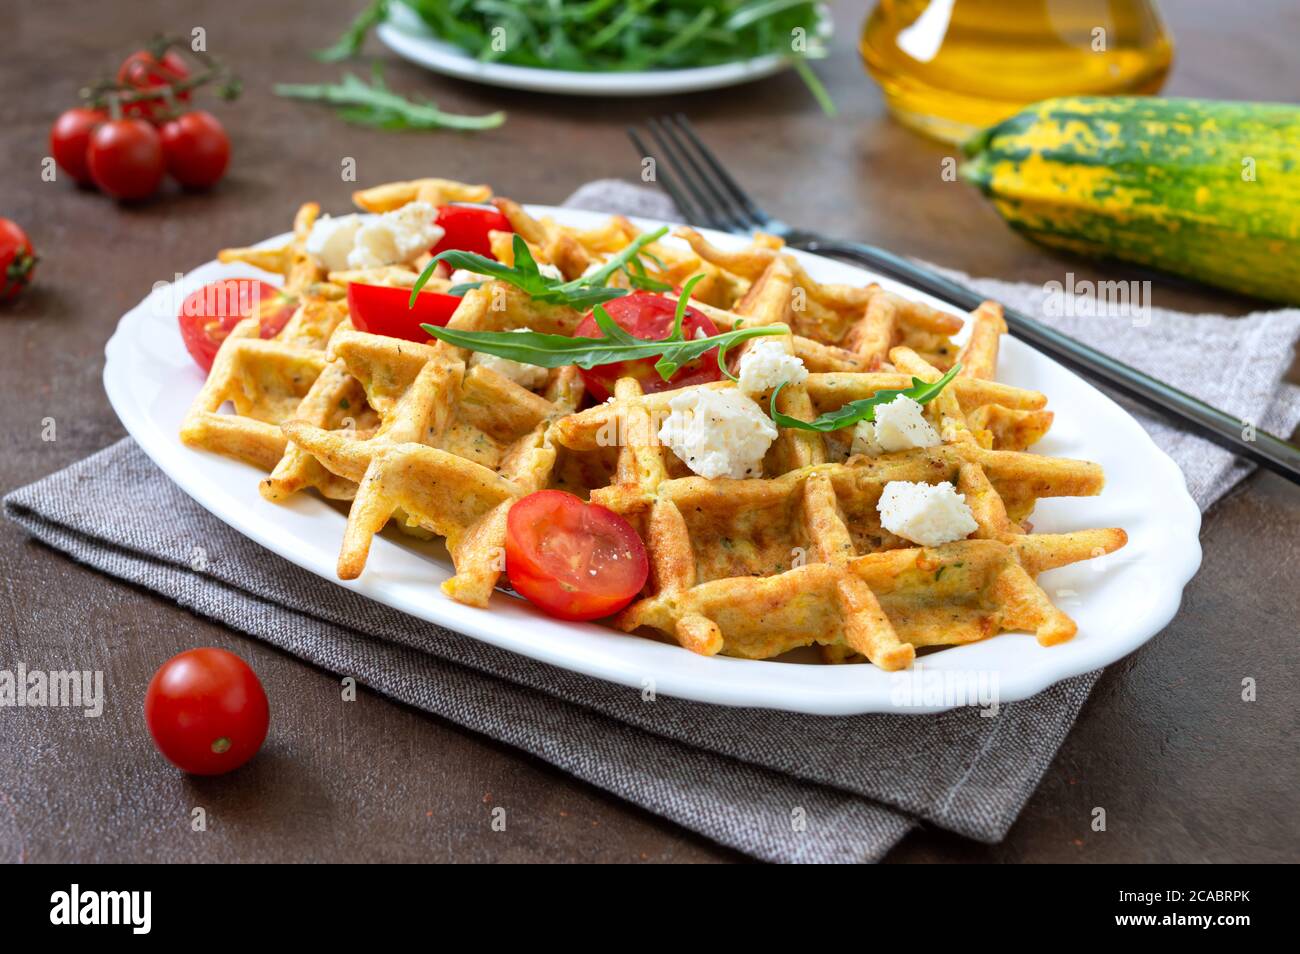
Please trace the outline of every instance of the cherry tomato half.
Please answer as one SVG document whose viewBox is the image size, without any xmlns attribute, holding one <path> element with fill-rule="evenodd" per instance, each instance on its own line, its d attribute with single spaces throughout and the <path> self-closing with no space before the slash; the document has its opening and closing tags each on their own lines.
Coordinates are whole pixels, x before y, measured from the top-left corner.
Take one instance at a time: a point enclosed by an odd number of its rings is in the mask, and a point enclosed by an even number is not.
<svg viewBox="0 0 1300 954">
<path fill-rule="evenodd" d="M 32 280 L 37 259 L 27 235 L 21 227 L 9 219 L 0 217 L 0 303 L 17 297 Z"/>
<path fill-rule="evenodd" d="M 117 82 L 136 90 L 159 90 L 159 97 L 123 104 L 124 112 L 129 116 L 145 119 L 154 122 L 162 120 L 170 108 L 167 101 L 161 93 L 165 88 L 190 77 L 190 71 L 184 60 L 175 52 L 169 50 L 159 59 L 151 52 L 140 50 L 127 57 L 120 66 L 117 75 Z M 174 99 L 180 103 L 189 102 L 190 94 L 187 90 L 174 94 Z"/>
<path fill-rule="evenodd" d="M 219 775 L 243 765 L 257 753 L 266 737 L 269 724 L 269 708 L 266 694 L 254 671 L 241 659 L 228 651 L 215 648 L 199 648 L 184 652 L 163 663 L 151 680 L 145 696 L 144 711 L 147 727 L 162 755 L 184 772 L 199 775 Z"/>
<path fill-rule="evenodd" d="M 514 231 L 509 221 L 498 209 L 488 206 L 460 205 L 450 204 L 439 207 L 437 224 L 445 230 L 445 235 L 429 252 L 434 255 L 449 250 L 460 250 L 472 252 L 488 257 L 493 257 L 489 235 L 491 231 Z"/>
<path fill-rule="evenodd" d="M 621 377 L 637 378 L 646 394 L 719 380 L 722 376 L 717 361 L 716 347 L 683 367 L 666 382 L 654 368 L 657 358 L 648 358 L 608 364 L 581 371 L 587 389 L 597 401 L 603 401 L 613 394 L 615 382 Z M 603 306 L 618 326 L 642 339 L 657 340 L 666 339 L 672 330 L 677 302 L 659 295 L 642 291 L 612 300 Z M 705 337 L 718 334 L 717 326 L 705 315 L 688 307 L 683 319 L 683 334 L 688 339 L 697 338 L 702 330 Z M 578 337 L 603 337 L 593 313 L 588 313 L 573 334 Z"/>
<path fill-rule="evenodd" d="M 139 119 L 117 119 L 103 123 L 91 134 L 88 152 L 88 169 L 93 180 L 100 190 L 117 199 L 128 200 L 142 199 L 153 194 L 162 182 L 165 166 L 162 144 L 157 130 L 146 121 Z"/>
<path fill-rule="evenodd" d="M 206 111 L 199 110 L 186 113 L 166 123 L 161 127 L 160 134 L 167 170 L 183 187 L 195 189 L 208 188 L 221 179 L 228 165 L 230 154 L 230 143 L 224 128 L 216 118 Z"/>
<path fill-rule="evenodd" d="M 407 288 L 350 283 L 348 287 L 348 308 L 353 325 L 359 330 L 370 333 L 426 343 L 430 337 L 420 326 L 425 323 L 442 326 L 446 324 L 463 299 L 457 296 L 422 291 L 417 296 L 414 308 L 409 305 L 411 291 Z"/>
<path fill-rule="evenodd" d="M 629 604 L 645 585 L 649 569 L 645 546 L 633 527 L 621 516 L 602 506 L 587 503 L 564 491 L 545 490 L 526 495 L 513 504 L 507 517 L 506 571 L 514 590 L 550 615 L 569 620 L 591 620 L 611 615 Z"/>
<path fill-rule="evenodd" d="M 261 322 L 260 337 L 269 339 L 280 332 L 296 310 L 297 300 L 269 284 L 255 279 L 232 278 L 210 283 L 186 296 L 178 314 L 181 334 L 187 350 L 204 371 L 209 371 L 221 344 L 238 322 L 256 312 Z"/>
<path fill-rule="evenodd" d="M 102 110 L 78 107 L 64 111 L 50 129 L 50 148 L 57 165 L 81 184 L 91 184 L 87 155 L 91 136 L 95 128 L 109 119 L 108 114 Z"/>
</svg>

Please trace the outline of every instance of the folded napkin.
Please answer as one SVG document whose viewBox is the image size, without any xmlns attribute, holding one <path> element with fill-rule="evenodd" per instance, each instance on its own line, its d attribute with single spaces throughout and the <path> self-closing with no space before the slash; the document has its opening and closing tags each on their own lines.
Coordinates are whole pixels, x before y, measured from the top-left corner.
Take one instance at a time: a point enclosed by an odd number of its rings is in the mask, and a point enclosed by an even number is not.
<svg viewBox="0 0 1300 954">
<path fill-rule="evenodd" d="M 715 706 L 667 698 L 644 702 L 639 692 L 552 667 L 401 614 L 308 573 L 252 543 L 203 510 L 169 481 L 128 437 L 91 457 L 6 496 L 4 511 L 35 537 L 78 560 L 398 699 L 534 754 L 560 768 L 716 841 L 766 861 L 876 861 L 913 826 L 924 821 L 989 843 L 1002 838 L 1043 775 L 1096 680 L 1096 672 L 1064 681 L 1028 701 L 1003 705 L 992 719 L 972 707 L 935 716 L 880 715 L 825 717 Z M 1236 320 L 1153 311 L 1148 326 L 1118 334 L 1101 319 L 1056 322 L 1068 331 L 1277 433 L 1288 433 L 1300 417 L 1300 390 L 1279 385 L 1300 327 L 1300 311 L 1262 313 Z M 1157 442 L 1180 463 L 1202 508 L 1221 496 L 1247 471 L 1227 453 L 1137 413 Z M 628 184 L 603 182 L 582 188 L 571 205 L 673 219 L 673 208 L 656 194 Z M 1037 312 L 1042 288 L 976 281 L 989 295 Z M 152 502 L 123 520 L 120 503 L 126 496 Z M 190 562 L 195 541 L 201 541 L 209 560 L 200 572 Z"/>
</svg>

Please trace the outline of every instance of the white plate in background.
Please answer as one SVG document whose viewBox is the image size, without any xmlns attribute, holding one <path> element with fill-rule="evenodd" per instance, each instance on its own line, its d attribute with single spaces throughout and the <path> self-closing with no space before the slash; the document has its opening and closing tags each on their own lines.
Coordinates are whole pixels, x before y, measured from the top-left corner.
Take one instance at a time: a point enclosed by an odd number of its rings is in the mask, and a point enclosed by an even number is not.
<svg viewBox="0 0 1300 954">
<path fill-rule="evenodd" d="M 463 49 L 436 36 L 413 11 L 398 3 L 392 5 L 388 20 L 377 27 L 376 34 L 382 42 L 400 56 L 440 74 L 493 86 L 537 92 L 606 97 L 665 95 L 726 87 L 760 79 L 792 66 L 790 57 L 772 54 L 741 61 L 693 68 L 620 72 L 615 71 L 595 72 L 556 70 L 480 60 Z"/>
</svg>

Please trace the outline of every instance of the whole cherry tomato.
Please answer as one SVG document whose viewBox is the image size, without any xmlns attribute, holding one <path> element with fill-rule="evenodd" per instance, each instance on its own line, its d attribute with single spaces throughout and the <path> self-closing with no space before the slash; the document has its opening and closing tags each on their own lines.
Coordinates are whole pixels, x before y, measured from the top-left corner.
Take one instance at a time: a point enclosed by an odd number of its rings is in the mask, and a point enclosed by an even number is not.
<svg viewBox="0 0 1300 954">
<path fill-rule="evenodd" d="M 550 615 L 569 620 L 589 620 L 608 616 L 628 605 L 644 586 L 650 570 L 645 546 L 633 527 L 623 517 L 603 506 L 586 503 L 574 495 L 558 490 L 542 490 L 523 497 L 513 504 L 507 516 L 506 569 L 513 589 Z"/>
<path fill-rule="evenodd" d="M 0 302 L 16 298 L 31 282 L 37 260 L 30 242 L 24 230 L 9 219 L 0 217 Z"/>
<path fill-rule="evenodd" d="M 130 200 L 143 199 L 157 191 L 164 175 L 165 163 L 161 141 L 156 129 L 146 121 L 139 119 L 117 119 L 103 123 L 91 135 L 88 153 L 88 167 L 94 183 L 107 194 L 117 199 Z"/>
<path fill-rule="evenodd" d="M 184 187 L 198 189 L 210 187 L 220 180 L 229 164 L 230 144 L 224 128 L 216 118 L 206 111 L 196 110 L 182 115 L 164 124 L 160 133 L 168 173 Z"/>
<path fill-rule="evenodd" d="M 156 122 L 165 119 L 170 108 L 166 98 L 161 92 L 167 88 L 189 77 L 190 71 L 184 60 L 174 51 L 166 51 L 160 60 L 150 51 L 140 50 L 127 57 L 120 66 L 117 75 L 117 82 L 138 91 L 159 90 L 160 96 L 123 104 L 124 112 L 129 116 Z M 190 98 L 188 90 L 173 94 L 174 100 L 180 103 L 188 102 Z"/>
<path fill-rule="evenodd" d="M 283 329 L 296 310 L 297 300 L 274 286 L 254 279 L 231 278 L 210 283 L 189 294 L 182 304 L 178 316 L 181 334 L 186 348 L 199 366 L 208 372 L 222 343 L 238 322 L 256 312 L 260 319 L 260 338 L 272 338 Z"/>
<path fill-rule="evenodd" d="M 449 204 L 438 208 L 437 224 L 445 230 L 444 236 L 429 252 L 434 255 L 449 250 L 460 250 L 472 252 L 493 258 L 489 232 L 494 231 L 512 232 L 513 228 L 505 215 L 491 206 L 482 206 Z"/>
<path fill-rule="evenodd" d="M 58 166 L 81 184 L 91 184 L 87 153 L 91 136 L 95 128 L 108 120 L 108 114 L 102 110 L 77 106 L 62 113 L 51 127 L 50 134 L 51 152 Z"/>
<path fill-rule="evenodd" d="M 242 659 L 227 651 L 215 648 L 200 648 L 183 652 L 164 663 L 149 682 L 144 704 L 146 724 L 161 754 L 184 772 L 199 775 L 219 775 L 239 767 L 256 755 L 266 737 L 269 724 L 269 706 L 262 686 L 255 673 Z"/>
<path fill-rule="evenodd" d="M 463 299 L 457 296 L 422 291 L 417 295 L 415 307 L 409 306 L 410 290 L 406 288 L 370 285 L 353 282 L 348 285 L 348 305 L 350 317 L 354 326 L 364 332 L 420 342 L 428 341 L 430 336 L 420 328 L 422 324 L 445 326 Z"/>
<path fill-rule="evenodd" d="M 580 370 L 587 389 L 597 401 L 604 401 L 613 394 L 615 382 L 621 377 L 637 378 L 646 394 L 719 380 L 723 377 L 717 361 L 717 350 L 713 349 L 683 366 L 666 382 L 655 369 L 656 357 L 613 363 Z M 672 330 L 677 302 L 657 294 L 640 291 L 605 303 L 603 307 L 618 326 L 639 338 L 651 340 L 660 340 L 668 337 Z M 688 307 L 683 318 L 683 335 L 688 339 L 719 334 L 716 325 L 704 314 Z M 574 333 L 575 337 L 604 337 L 593 314 L 589 313 L 578 326 Z"/>
</svg>

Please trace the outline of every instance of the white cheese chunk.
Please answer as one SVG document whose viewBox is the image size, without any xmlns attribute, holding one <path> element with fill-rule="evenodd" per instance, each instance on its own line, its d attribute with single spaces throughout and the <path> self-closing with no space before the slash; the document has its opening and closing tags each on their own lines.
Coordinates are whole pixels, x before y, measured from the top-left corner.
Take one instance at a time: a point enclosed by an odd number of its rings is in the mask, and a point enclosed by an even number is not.
<svg viewBox="0 0 1300 954">
<path fill-rule="evenodd" d="M 328 215 L 322 215 L 313 224 L 305 243 L 305 250 L 325 272 L 347 270 L 349 255 L 353 248 L 355 236 L 364 224 L 361 216 L 355 213 L 334 218 Z"/>
<path fill-rule="evenodd" d="M 796 356 L 787 352 L 783 343 L 772 338 L 761 338 L 752 342 L 741 358 L 739 365 L 739 387 L 747 394 L 755 396 L 765 393 L 784 383 L 799 384 L 807 378 L 808 372 L 802 361 Z"/>
<path fill-rule="evenodd" d="M 883 528 L 898 536 L 923 546 L 936 546 L 965 538 L 978 527 L 963 495 L 956 493 L 953 485 L 947 481 L 934 485 L 901 481 L 890 481 L 884 488 L 877 506 Z"/>
<path fill-rule="evenodd" d="M 565 279 L 563 274 L 557 266 L 550 263 L 537 263 L 539 272 L 542 276 L 563 282 Z"/>
<path fill-rule="evenodd" d="M 471 358 L 469 367 L 483 366 L 531 390 L 538 388 L 547 382 L 549 374 L 548 369 L 541 367 L 481 352 L 475 352 Z M 514 332 L 524 332 L 532 330 L 527 328 L 517 328 Z"/>
<path fill-rule="evenodd" d="M 761 477 L 763 457 L 778 434 L 775 424 L 752 399 L 733 389 L 707 389 L 698 387 L 684 389 L 669 401 L 670 413 L 660 428 L 658 439 L 695 473 L 706 478 L 728 477 L 737 479 Z"/>
<path fill-rule="evenodd" d="M 445 230 L 436 224 L 437 209 L 429 203 L 416 201 L 409 203 L 362 224 L 355 234 L 353 247 L 347 257 L 347 266 L 353 269 L 375 268 L 412 262 L 434 245 L 444 236 Z"/>
<path fill-rule="evenodd" d="M 852 453 L 874 455 L 880 453 L 935 446 L 941 444 L 941 437 L 934 427 L 922 417 L 922 406 L 913 399 L 904 395 L 899 395 L 892 400 L 875 408 L 875 422 L 862 421 L 856 425 L 853 434 Z"/>
<path fill-rule="evenodd" d="M 876 437 L 875 425 L 868 421 L 860 421 L 854 428 L 852 433 L 851 454 L 875 456 L 885 452 Z"/>
<path fill-rule="evenodd" d="M 456 269 L 450 275 L 449 280 L 452 285 L 467 284 L 477 283 L 491 280 L 490 277 L 464 269 Z"/>
</svg>

